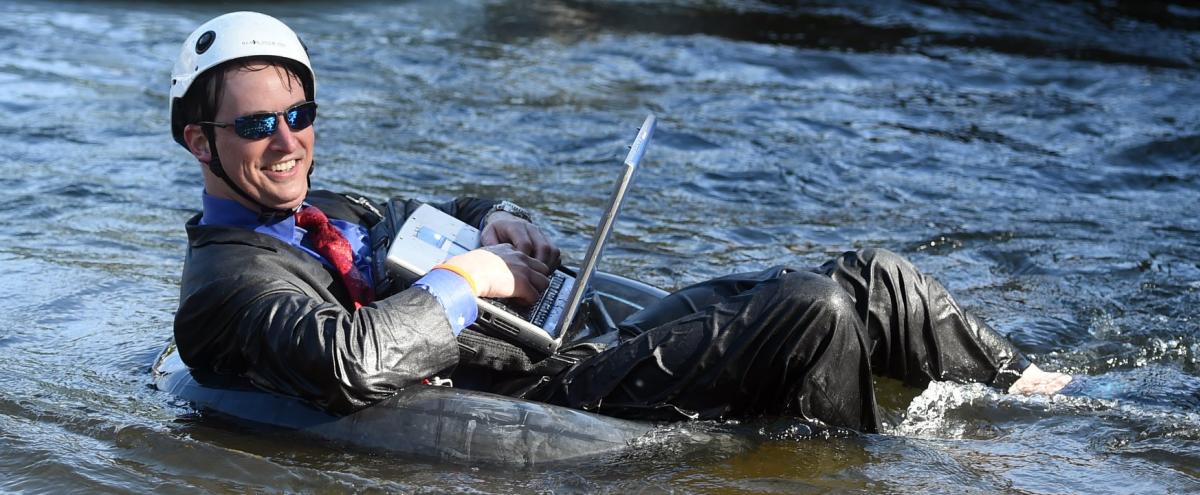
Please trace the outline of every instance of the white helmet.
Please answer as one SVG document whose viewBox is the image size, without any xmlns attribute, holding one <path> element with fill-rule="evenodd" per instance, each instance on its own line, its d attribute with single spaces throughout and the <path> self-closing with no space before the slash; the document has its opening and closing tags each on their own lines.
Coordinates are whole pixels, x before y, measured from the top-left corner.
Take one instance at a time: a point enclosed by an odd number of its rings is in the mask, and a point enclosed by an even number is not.
<svg viewBox="0 0 1200 495">
<path fill-rule="evenodd" d="M 186 124 L 179 109 L 179 103 L 200 75 L 220 64 L 237 59 L 262 57 L 287 59 L 298 63 L 307 70 L 307 74 L 299 74 L 306 88 L 311 88 L 313 94 L 307 95 L 310 99 L 315 99 L 315 78 L 305 46 L 296 33 L 276 18 L 261 13 L 244 11 L 225 14 L 210 20 L 197 28 L 184 42 L 179 56 L 172 71 L 172 82 L 169 99 L 169 109 L 173 138 L 186 147 L 183 136 L 183 129 Z"/>
</svg>

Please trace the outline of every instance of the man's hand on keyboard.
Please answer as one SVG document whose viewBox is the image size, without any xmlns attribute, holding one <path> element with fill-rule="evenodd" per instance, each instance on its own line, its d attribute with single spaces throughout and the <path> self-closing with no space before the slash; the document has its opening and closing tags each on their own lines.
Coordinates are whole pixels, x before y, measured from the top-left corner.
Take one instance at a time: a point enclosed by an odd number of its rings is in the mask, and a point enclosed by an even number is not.
<svg viewBox="0 0 1200 495">
<path fill-rule="evenodd" d="M 502 299 L 513 299 L 514 303 L 523 306 L 528 306 L 538 301 L 540 294 L 549 286 L 549 279 L 545 274 L 551 271 L 544 263 L 517 250 L 511 244 L 495 244 L 452 257 L 446 263 L 457 267 L 469 274 L 475 283 L 477 292 L 475 296 Z"/>
</svg>

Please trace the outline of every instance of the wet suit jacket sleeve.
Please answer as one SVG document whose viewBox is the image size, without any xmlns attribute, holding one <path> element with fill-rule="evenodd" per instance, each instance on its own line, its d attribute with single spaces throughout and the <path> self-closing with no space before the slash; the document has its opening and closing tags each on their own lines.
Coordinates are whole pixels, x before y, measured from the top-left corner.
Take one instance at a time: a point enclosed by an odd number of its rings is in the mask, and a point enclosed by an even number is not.
<svg viewBox="0 0 1200 495">
<path fill-rule="evenodd" d="M 312 257 L 276 239 L 241 228 L 197 225 L 188 223 L 189 247 L 182 280 L 180 307 L 175 319 L 175 340 L 183 360 L 194 369 L 244 376 L 261 388 L 304 399 L 327 411 L 347 414 L 391 395 L 397 390 L 455 366 L 459 355 L 457 343 L 440 303 L 425 290 L 411 287 L 380 295 L 380 299 L 354 312 L 341 286 L 325 268 Z M 466 221 L 477 224 L 493 202 L 481 200 L 460 200 L 440 206 Z M 309 200 L 335 218 L 360 220 L 337 208 L 346 204 L 310 196 Z"/>
</svg>

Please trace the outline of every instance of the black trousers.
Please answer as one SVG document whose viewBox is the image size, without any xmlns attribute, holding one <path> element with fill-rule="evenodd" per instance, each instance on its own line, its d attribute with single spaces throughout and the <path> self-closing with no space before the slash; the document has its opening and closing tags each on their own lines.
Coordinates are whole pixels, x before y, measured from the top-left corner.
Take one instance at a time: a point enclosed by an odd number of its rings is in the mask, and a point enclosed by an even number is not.
<svg viewBox="0 0 1200 495">
<path fill-rule="evenodd" d="M 1013 345 L 980 320 L 963 311 L 940 283 L 922 273 L 900 256 L 882 249 L 850 252 L 815 269 L 798 270 L 782 267 L 719 278 L 684 288 L 622 321 L 620 343 L 522 391 L 522 397 L 620 417 L 657 420 L 722 418 L 785 414 L 866 432 L 878 431 L 879 419 L 871 377 L 876 372 L 920 387 L 932 380 L 985 383 L 1005 389 L 1013 383 L 1029 363 Z"/>
</svg>

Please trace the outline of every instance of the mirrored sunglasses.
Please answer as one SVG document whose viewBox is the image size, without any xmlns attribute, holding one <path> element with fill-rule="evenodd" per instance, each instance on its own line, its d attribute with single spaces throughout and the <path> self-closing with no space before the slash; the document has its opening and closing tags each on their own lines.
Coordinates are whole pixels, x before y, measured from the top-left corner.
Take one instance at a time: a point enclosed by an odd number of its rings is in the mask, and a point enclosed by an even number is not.
<svg viewBox="0 0 1200 495">
<path fill-rule="evenodd" d="M 294 131 L 299 131 L 307 128 L 312 125 L 316 117 L 317 103 L 312 101 L 308 101 L 290 107 L 282 112 L 267 112 L 251 114 L 237 117 L 232 124 L 219 122 L 199 122 L 200 125 L 207 125 L 224 128 L 232 126 L 235 133 L 242 138 L 253 140 L 269 137 L 277 131 L 279 123 L 278 117 L 282 115 L 289 128 Z"/>
</svg>

